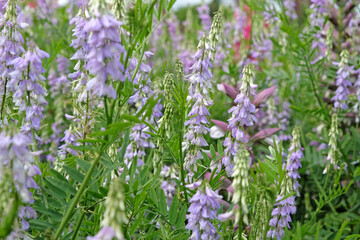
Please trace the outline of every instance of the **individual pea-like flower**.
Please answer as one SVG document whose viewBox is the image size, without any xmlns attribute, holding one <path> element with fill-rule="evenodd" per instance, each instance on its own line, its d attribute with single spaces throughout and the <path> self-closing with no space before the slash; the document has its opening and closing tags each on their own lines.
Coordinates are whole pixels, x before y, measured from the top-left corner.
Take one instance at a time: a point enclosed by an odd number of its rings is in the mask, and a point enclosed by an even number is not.
<svg viewBox="0 0 360 240">
<path fill-rule="evenodd" d="M 45 97 L 47 93 L 42 86 L 41 82 L 45 81 L 45 77 L 42 75 L 45 71 L 42 65 L 42 59 L 50 57 L 47 53 L 41 50 L 32 43 L 30 45 L 28 50 L 23 57 L 18 57 L 11 62 L 15 70 L 10 75 L 12 83 L 17 86 L 13 98 L 15 105 L 19 107 L 19 112 L 26 111 L 25 122 L 21 130 L 29 134 L 31 129 L 38 130 L 40 129 L 40 122 L 43 116 L 42 112 L 47 102 L 44 97 Z"/>
<path fill-rule="evenodd" d="M 235 205 L 238 204 L 239 206 L 236 211 L 235 220 L 235 224 L 239 224 L 241 220 L 241 215 L 243 215 L 243 221 L 248 225 L 248 219 L 247 212 L 248 214 L 247 199 L 247 194 L 249 182 L 248 183 L 249 159 L 249 152 L 245 149 L 241 149 L 235 157 L 235 165 L 232 175 L 233 179 L 234 177 L 232 185 L 234 189 L 234 193 L 232 201 Z"/>
<path fill-rule="evenodd" d="M 240 88 L 240 92 L 237 96 L 234 101 L 237 105 L 231 108 L 228 112 L 232 114 L 232 117 L 228 121 L 229 123 L 228 128 L 230 132 L 224 143 L 225 150 L 224 151 L 224 156 L 222 159 L 222 163 L 224 166 L 228 175 L 231 176 L 233 167 L 231 160 L 232 157 L 237 155 L 240 145 L 248 142 L 244 128 L 254 125 L 257 121 L 255 114 L 255 105 L 252 103 L 250 98 L 253 98 L 256 94 L 255 88 L 258 87 L 252 83 L 255 76 L 254 66 L 250 64 L 243 69 L 243 73 L 242 84 Z"/>
<path fill-rule="evenodd" d="M 340 135 L 339 136 L 338 123 L 338 119 L 337 114 L 333 114 L 332 117 L 331 123 L 331 127 L 329 133 L 329 143 L 328 145 L 330 148 L 328 155 L 326 158 L 326 165 L 323 174 L 327 173 L 331 168 L 335 169 L 335 170 L 339 169 L 338 163 L 340 159 L 341 155 L 337 141 Z"/>
<path fill-rule="evenodd" d="M 300 135 L 299 128 L 295 127 L 292 134 L 292 139 L 289 150 L 288 149 L 289 153 L 287 160 L 286 170 L 288 175 L 292 180 L 293 178 L 293 190 L 296 191 L 297 196 L 300 196 L 298 188 L 302 186 L 297 182 L 300 177 L 298 170 L 302 165 L 301 164 L 301 158 L 303 158 L 303 149 L 300 144 Z"/>
<path fill-rule="evenodd" d="M 106 208 L 104 214 L 104 218 L 102 224 L 102 229 L 98 233 L 98 234 L 93 237 L 88 237 L 87 240 L 111 240 L 114 238 L 121 240 L 125 239 L 124 236 L 122 226 L 127 223 L 128 220 L 126 214 L 124 190 L 123 183 L 121 179 L 116 179 L 116 178 L 112 180 L 109 188 L 109 192 L 107 198 L 105 202 L 105 206 Z"/>
<path fill-rule="evenodd" d="M 354 66 L 350 66 L 348 65 L 349 53 L 347 50 L 343 50 L 340 54 L 341 59 L 339 63 L 333 63 L 340 68 L 337 71 L 336 83 L 337 87 L 335 94 L 331 100 L 334 101 L 334 108 L 348 109 L 348 106 L 346 103 L 347 99 L 347 95 L 350 93 L 349 88 L 351 85 L 350 77 L 353 72 L 354 74 Z"/>
<path fill-rule="evenodd" d="M 112 81 L 118 81 L 116 80 L 125 81 L 125 78 L 124 74 L 125 70 L 123 65 L 120 60 L 121 54 L 126 52 L 121 43 L 119 33 L 120 22 L 110 15 L 100 13 L 96 11 L 93 18 L 85 24 L 84 29 L 85 33 L 89 36 L 88 43 L 88 51 L 85 57 L 87 62 L 86 68 L 94 77 L 87 82 L 87 90 L 93 94 L 99 97 L 105 96 L 116 99 L 117 95 L 116 90 L 114 89 Z"/>
<path fill-rule="evenodd" d="M 276 200 L 275 207 L 272 211 L 271 216 L 272 217 L 269 222 L 270 229 L 267 233 L 268 238 L 276 239 L 280 240 L 285 234 L 285 227 L 290 228 L 289 224 L 292 220 L 290 215 L 295 214 L 296 210 L 295 201 L 295 196 L 291 195 L 292 196 L 286 197 L 293 192 L 292 187 L 291 180 L 289 176 L 286 174 L 282 183 L 281 190 L 280 194 L 277 196 Z"/>
<path fill-rule="evenodd" d="M 189 239 L 194 240 L 206 240 L 219 239 L 219 236 L 212 222 L 213 220 L 217 218 L 216 214 L 218 209 L 220 208 L 220 204 L 216 201 L 222 198 L 222 197 L 212 190 L 208 184 L 201 184 L 194 196 L 189 200 L 190 204 L 188 211 L 189 214 L 186 215 L 188 222 L 185 229 L 191 230 L 191 235 Z M 200 185 L 194 183 L 194 188 Z"/>
</svg>

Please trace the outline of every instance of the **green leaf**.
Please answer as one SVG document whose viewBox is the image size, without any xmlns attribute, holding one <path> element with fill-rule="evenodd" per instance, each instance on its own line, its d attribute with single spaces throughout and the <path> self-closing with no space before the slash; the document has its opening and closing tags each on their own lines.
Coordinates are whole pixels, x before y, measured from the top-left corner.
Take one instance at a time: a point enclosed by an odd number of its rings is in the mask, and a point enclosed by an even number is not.
<svg viewBox="0 0 360 240">
<path fill-rule="evenodd" d="M 75 195 L 77 192 L 77 190 L 67 181 L 63 181 L 55 178 L 47 177 L 45 179 L 58 188 L 62 190 L 71 195 Z"/>
<path fill-rule="evenodd" d="M 167 207 L 166 198 L 163 190 L 161 188 L 160 190 L 159 206 L 159 210 L 162 215 L 165 216 L 167 215 Z"/>
<path fill-rule="evenodd" d="M 179 206 L 179 202 L 178 197 L 176 194 L 173 198 L 169 211 L 169 220 L 170 224 L 174 225 L 177 219 L 177 215 L 179 208 L 178 210 Z"/>
<path fill-rule="evenodd" d="M 178 216 L 179 216 L 175 224 L 175 227 L 178 229 L 184 227 L 185 227 L 185 223 L 187 208 L 186 206 L 183 206 Z"/>
<path fill-rule="evenodd" d="M 213 145 L 211 145 L 210 148 L 211 157 L 214 161 L 217 157 L 216 154 L 216 151 Z"/>
<path fill-rule="evenodd" d="M 50 228 L 52 229 L 56 229 L 56 227 L 47 221 L 43 221 L 38 219 L 30 219 L 29 221 L 30 225 L 36 227 L 36 228 L 40 228 L 45 230 Z"/>
<path fill-rule="evenodd" d="M 64 165 L 63 168 L 69 175 L 72 179 L 80 183 L 82 183 L 84 179 L 84 175 L 77 170 L 77 169 L 70 167 L 66 165 Z"/>
<path fill-rule="evenodd" d="M 86 172 L 90 169 L 91 165 L 91 163 L 85 160 L 81 159 L 76 159 L 77 164 L 79 165 L 82 170 L 84 170 L 84 172 Z"/>
<path fill-rule="evenodd" d="M 342 224 L 340 228 L 337 232 L 336 236 L 335 236 L 334 240 L 340 240 L 344 231 L 346 227 L 349 223 L 349 220 L 345 220 Z"/>
</svg>

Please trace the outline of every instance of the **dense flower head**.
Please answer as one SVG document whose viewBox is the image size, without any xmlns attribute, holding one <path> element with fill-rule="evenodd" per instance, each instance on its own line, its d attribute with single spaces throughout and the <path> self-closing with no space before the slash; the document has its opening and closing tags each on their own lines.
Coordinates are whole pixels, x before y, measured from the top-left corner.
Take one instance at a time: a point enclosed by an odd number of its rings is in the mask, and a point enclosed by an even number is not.
<svg viewBox="0 0 360 240">
<path fill-rule="evenodd" d="M 130 144 L 127 146 L 126 151 L 124 158 L 125 158 L 124 162 L 129 169 L 135 159 L 137 159 L 137 167 L 144 165 L 144 157 L 146 156 L 145 149 L 155 147 L 154 143 L 150 140 L 150 134 L 146 133 L 150 131 L 149 127 L 144 124 L 137 123 L 132 129 L 130 136 Z M 128 103 L 134 105 L 136 108 L 136 114 L 144 106 L 151 97 L 157 98 L 157 94 L 153 90 L 151 87 L 151 66 L 142 61 L 133 82 L 140 83 L 138 88 L 134 89 L 133 95 L 129 98 Z M 162 116 L 162 106 L 159 101 L 154 107 L 151 116 L 146 119 L 147 122 L 152 123 L 158 122 L 158 121 Z M 129 68 L 134 74 L 135 69 L 138 62 L 137 58 L 133 58 Z M 145 59 L 153 55 L 153 53 L 149 51 L 144 52 Z"/>
<path fill-rule="evenodd" d="M 208 38 L 209 38 L 210 54 L 210 60 L 214 62 L 215 58 L 216 47 L 218 43 L 220 37 L 220 33 L 222 26 L 222 17 L 221 12 L 217 12 L 214 17 L 214 18 Z"/>
<path fill-rule="evenodd" d="M 324 14 L 325 14 L 327 10 L 326 9 L 327 0 L 311 0 L 311 4 L 310 7 L 313 11 L 313 12 L 310 17 L 312 26 L 316 26 L 322 28 L 325 18 L 324 19 Z"/>
<path fill-rule="evenodd" d="M 284 4 L 285 10 L 286 15 L 291 19 L 297 19 L 298 17 L 295 10 L 296 6 L 296 4 L 295 0 L 284 0 Z"/>
<path fill-rule="evenodd" d="M 349 53 L 347 50 L 343 50 L 340 55 L 341 59 L 342 60 L 338 63 L 334 63 L 335 65 L 339 67 L 337 74 L 336 81 L 337 89 L 333 98 L 332 97 L 332 101 L 334 101 L 334 107 L 337 108 L 346 109 L 349 107 L 346 103 L 349 93 L 350 93 L 349 88 L 352 84 L 350 80 L 350 77 L 353 72 L 354 74 L 354 66 L 349 66 L 348 63 Z"/>
<path fill-rule="evenodd" d="M 228 176 L 231 176 L 232 172 L 233 165 L 231 162 L 231 158 L 237 155 L 240 145 L 248 142 L 244 128 L 254 125 L 257 121 L 255 114 L 255 105 L 252 103 L 250 98 L 254 97 L 256 93 L 255 89 L 256 85 L 253 84 L 253 80 L 255 76 L 254 66 L 250 64 L 243 69 L 243 73 L 242 84 L 240 88 L 240 93 L 236 97 L 234 101 L 237 105 L 232 107 L 229 111 L 232 115 L 228 121 L 229 123 L 228 128 L 230 131 L 229 136 L 225 139 L 224 144 L 225 148 L 224 155 L 222 162 L 227 172 Z"/>
<path fill-rule="evenodd" d="M 161 187 L 163 190 L 166 197 L 166 200 L 168 208 L 170 207 L 172 201 L 175 194 L 176 188 L 176 184 L 175 179 L 178 179 L 177 172 L 177 168 L 176 170 L 175 165 L 171 165 L 171 166 L 164 165 L 160 173 L 160 176 L 164 177 L 164 179 L 161 185 Z"/>
<path fill-rule="evenodd" d="M 22 128 L 24 132 L 28 132 L 32 129 L 36 130 L 40 130 L 40 121 L 43 116 L 42 112 L 47 102 L 44 97 L 45 97 L 47 93 L 40 82 L 45 81 L 45 77 L 42 75 L 45 71 L 42 65 L 42 59 L 50 57 L 47 53 L 41 50 L 32 43 L 28 50 L 23 57 L 18 57 L 9 64 L 13 65 L 15 70 L 10 74 L 11 80 L 10 82 L 16 86 L 16 90 L 13 96 L 14 104 L 19 107 L 19 112 L 25 111 L 26 115 L 25 119 L 26 123 Z"/>
<path fill-rule="evenodd" d="M 7 169 L 11 169 L 11 175 L 13 176 L 13 180 L 15 188 L 11 191 L 16 191 L 19 195 L 24 203 L 33 203 L 33 197 L 30 189 L 38 189 L 38 185 L 36 183 L 33 178 L 36 175 L 41 175 L 40 169 L 34 164 L 34 160 L 28 146 L 31 144 L 31 139 L 27 136 L 21 133 L 18 133 L 13 135 L 9 135 L 4 132 L 0 132 L 0 137 L 1 141 L 0 146 L 0 182 L 6 170 Z"/>
<path fill-rule="evenodd" d="M 245 149 L 241 149 L 235 157 L 235 166 L 232 175 L 234 179 L 232 185 L 234 189 L 234 194 L 232 200 L 233 204 L 237 204 L 240 206 L 236 212 L 235 220 L 235 224 L 238 224 L 241 218 L 241 214 L 243 214 L 243 219 L 246 224 L 248 223 L 248 219 L 247 215 L 248 211 L 247 202 L 247 194 L 249 182 L 248 183 L 249 160 L 249 152 Z"/>
<path fill-rule="evenodd" d="M 209 49 L 205 36 L 199 41 L 198 50 L 194 56 L 194 64 L 190 69 L 192 73 L 189 78 L 190 83 L 189 90 L 189 100 L 195 102 L 188 114 L 189 120 L 185 124 L 188 128 L 186 134 L 184 135 L 185 141 L 184 149 L 189 151 L 186 154 L 184 168 L 189 171 L 188 177 L 189 182 L 192 179 L 194 172 L 197 168 L 196 166 L 197 160 L 202 159 L 201 147 L 207 146 L 208 145 L 204 137 L 209 131 L 207 118 L 210 114 L 208 109 L 213 103 L 209 95 L 212 87 L 211 81 L 212 75 L 210 70 L 212 67 L 208 53 Z"/>
<path fill-rule="evenodd" d="M 330 149 L 326 158 L 326 164 L 325 168 L 323 172 L 324 174 L 326 173 L 332 168 L 336 170 L 339 169 L 338 163 L 341 155 L 338 144 L 337 142 L 340 135 L 339 133 L 338 124 L 338 119 L 337 114 L 333 114 L 332 117 L 331 123 L 331 127 L 329 133 L 329 144 Z"/>
<path fill-rule="evenodd" d="M 185 228 L 192 231 L 191 235 L 189 239 L 194 240 L 202 240 L 219 239 L 219 235 L 217 233 L 212 221 L 217 218 L 216 214 L 218 209 L 220 208 L 220 204 L 216 201 L 223 198 L 215 192 L 208 186 L 201 185 L 198 189 L 194 196 L 189 200 L 190 204 L 188 211 L 189 214 L 185 217 L 188 219 L 188 223 Z"/>
<path fill-rule="evenodd" d="M 287 197 L 286 199 L 282 200 L 285 196 L 279 195 L 276 199 L 277 203 L 274 204 L 275 208 L 273 210 L 271 214 L 272 217 L 269 223 L 270 229 L 267 233 L 267 237 L 270 238 L 277 238 L 278 240 L 282 238 L 285 234 L 285 230 L 284 229 L 285 227 L 290 228 L 291 217 L 290 215 L 296 213 L 295 198 L 294 196 Z"/>
<path fill-rule="evenodd" d="M 114 231 L 117 239 L 122 239 L 124 238 L 122 230 L 122 225 L 128 221 L 127 218 L 125 208 L 125 200 L 123 183 L 121 179 L 113 179 L 110 185 L 108 196 L 105 203 L 106 209 L 104 215 L 104 219 L 102 225 L 111 227 Z"/>
<path fill-rule="evenodd" d="M 87 84 L 87 90 L 91 92 L 91 93 L 100 97 L 105 96 L 116 99 L 117 94 L 115 89 L 114 89 L 112 81 L 120 80 L 121 81 L 125 81 L 124 71 L 125 71 L 123 64 L 119 61 L 122 53 L 125 53 L 125 48 L 121 45 L 119 33 L 120 22 L 115 19 L 110 15 L 101 15 L 100 13 L 96 13 L 94 18 L 87 22 L 84 28 L 85 33 L 89 36 L 88 43 L 89 48 L 86 57 L 87 62 L 86 69 L 94 76 Z"/>
<path fill-rule="evenodd" d="M 0 7 L 5 10 L 4 14 L 0 13 L 0 26 L 2 29 L 0 36 L 0 95 L 6 95 L 8 93 L 14 92 L 16 89 L 16 82 L 10 80 L 10 73 L 15 70 L 13 64 L 12 66 L 12 61 L 21 55 L 25 51 L 23 46 L 24 40 L 20 30 L 27 27 L 28 25 L 25 21 L 24 15 L 23 15 L 19 6 L 17 5 L 15 0 L 9 0 Z M 2 107 L 1 108 L 0 116 L 3 121 L 6 111 L 5 110 L 6 106 L 1 102 Z"/>
<path fill-rule="evenodd" d="M 287 196 L 294 192 L 293 191 L 292 186 L 292 182 L 289 176 L 286 174 L 282 182 L 280 194 L 276 197 L 276 201 L 274 205 L 275 208 L 272 211 L 271 215 L 272 217 L 269 222 L 270 229 L 267 233 L 267 237 L 273 239 L 275 238 L 279 240 L 286 234 L 284 228 L 286 227 L 290 229 L 290 225 L 288 224 L 292 221 L 290 215 L 295 214 L 296 210 L 295 201 L 295 195 Z"/>
<path fill-rule="evenodd" d="M 293 137 L 291 143 L 290 147 L 288 151 L 289 151 L 286 168 L 287 173 L 290 178 L 293 179 L 293 191 L 294 189 L 299 197 L 299 191 L 298 189 L 301 185 L 297 182 L 300 177 L 298 170 L 301 166 L 302 168 L 301 162 L 301 158 L 303 158 L 303 149 L 300 144 L 300 135 L 299 128 L 295 127 L 292 134 Z"/>
<path fill-rule="evenodd" d="M 212 22 L 211 24 L 210 10 L 209 6 L 207 4 L 203 4 L 197 8 L 198 14 L 199 12 L 199 17 L 201 21 L 202 26 L 205 31 L 206 32 L 210 31 Z M 205 32 L 200 32 L 200 37 L 203 33 Z"/>
</svg>

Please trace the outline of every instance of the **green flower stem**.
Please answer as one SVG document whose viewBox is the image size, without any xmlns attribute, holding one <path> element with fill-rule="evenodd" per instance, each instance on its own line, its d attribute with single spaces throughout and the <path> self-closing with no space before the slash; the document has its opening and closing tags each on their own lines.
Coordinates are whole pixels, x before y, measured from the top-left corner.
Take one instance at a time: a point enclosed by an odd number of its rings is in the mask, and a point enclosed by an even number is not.
<svg viewBox="0 0 360 240">
<path fill-rule="evenodd" d="M 101 150 L 97 158 L 95 159 L 86 175 L 84 180 L 81 185 L 80 188 L 75 196 L 73 201 L 66 212 L 56 233 L 54 239 L 55 240 L 59 239 L 60 235 L 68 222 L 70 219 L 73 211 L 80 199 L 85 190 L 95 168 L 99 162 L 101 156 L 105 149 L 105 147 L 103 143 L 101 149 Z"/>
</svg>

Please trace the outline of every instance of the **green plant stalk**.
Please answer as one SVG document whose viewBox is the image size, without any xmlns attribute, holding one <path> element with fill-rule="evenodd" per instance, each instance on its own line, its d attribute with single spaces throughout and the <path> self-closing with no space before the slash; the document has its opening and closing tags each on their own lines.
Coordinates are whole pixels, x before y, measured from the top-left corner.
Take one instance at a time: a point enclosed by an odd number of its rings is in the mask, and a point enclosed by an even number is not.
<svg viewBox="0 0 360 240">
<path fill-rule="evenodd" d="M 80 188 L 74 198 L 74 200 L 66 212 L 64 217 L 63 218 L 59 227 L 56 232 L 54 239 L 55 240 L 59 239 L 59 237 L 65 227 L 67 223 L 70 219 L 72 213 L 75 207 L 76 206 L 85 190 L 88 183 L 96 166 L 99 162 L 102 154 L 105 149 L 103 143 L 101 149 L 101 150 L 97 158 L 95 159 L 86 175 L 84 180 L 81 185 Z"/>
<path fill-rule="evenodd" d="M 83 211 L 80 217 L 80 219 L 76 226 L 72 237 L 71 240 L 75 240 L 76 237 L 80 227 L 85 215 L 85 211 Z"/>
<path fill-rule="evenodd" d="M 6 85 L 7 85 L 8 78 L 5 78 L 4 89 L 4 94 L 2 100 L 1 111 L 0 113 L 2 122 L 4 119 L 3 112 L 5 104 L 7 89 Z"/>
</svg>

